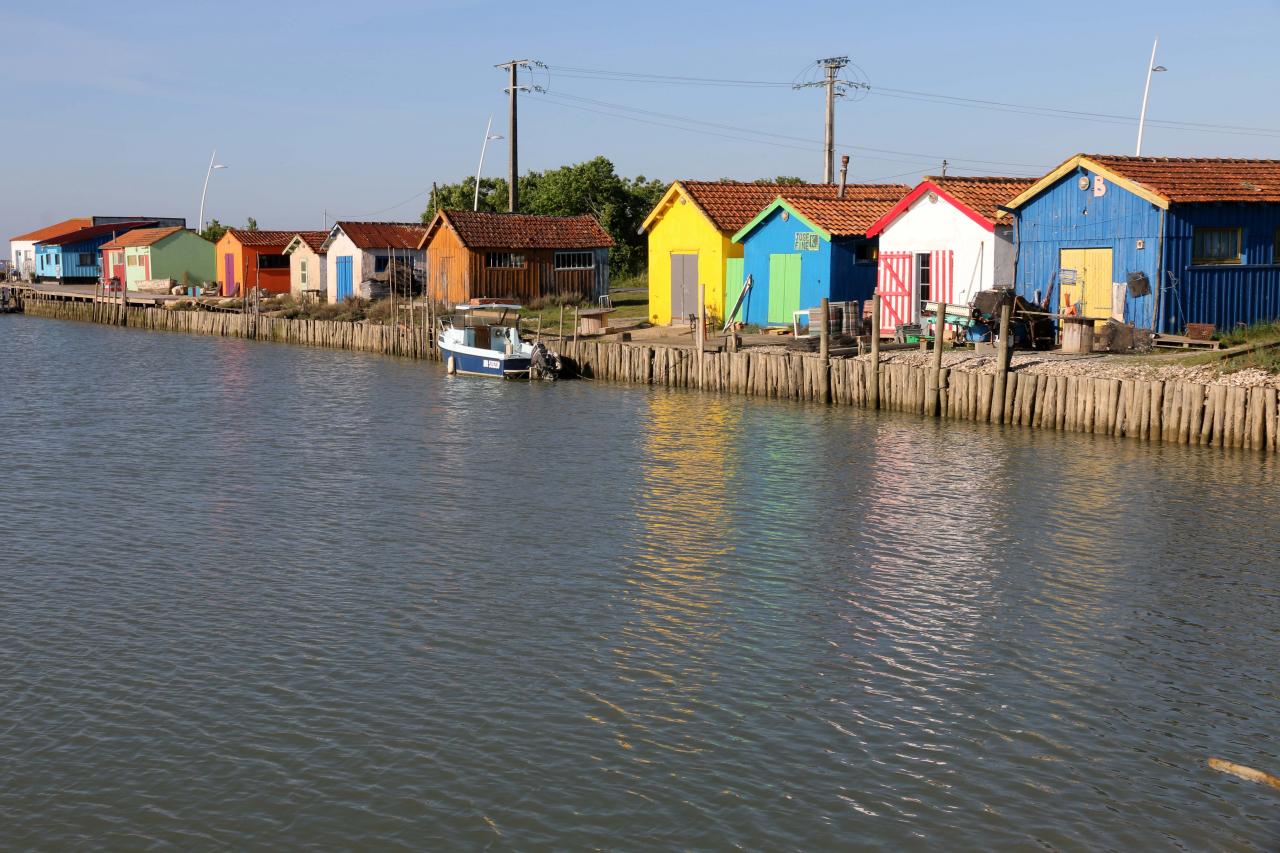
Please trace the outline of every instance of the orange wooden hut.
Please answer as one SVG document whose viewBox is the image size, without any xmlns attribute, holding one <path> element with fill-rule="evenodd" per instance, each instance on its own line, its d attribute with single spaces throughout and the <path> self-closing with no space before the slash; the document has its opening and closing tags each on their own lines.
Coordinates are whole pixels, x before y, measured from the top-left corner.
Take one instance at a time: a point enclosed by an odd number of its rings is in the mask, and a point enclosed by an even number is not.
<svg viewBox="0 0 1280 853">
<path fill-rule="evenodd" d="M 527 302 L 542 297 L 593 298 L 608 292 L 608 255 L 614 241 L 594 217 L 587 215 L 564 217 L 442 209 L 432 220 L 419 246 L 427 250 L 429 292 L 433 300 L 454 305 L 475 298 L 502 298 Z"/>
<path fill-rule="evenodd" d="M 216 244 L 215 254 L 217 279 L 222 296 L 242 295 L 244 286 L 257 287 L 268 293 L 276 294 L 290 292 L 290 261 L 284 250 L 298 231 L 272 231 L 229 229 Z"/>
</svg>

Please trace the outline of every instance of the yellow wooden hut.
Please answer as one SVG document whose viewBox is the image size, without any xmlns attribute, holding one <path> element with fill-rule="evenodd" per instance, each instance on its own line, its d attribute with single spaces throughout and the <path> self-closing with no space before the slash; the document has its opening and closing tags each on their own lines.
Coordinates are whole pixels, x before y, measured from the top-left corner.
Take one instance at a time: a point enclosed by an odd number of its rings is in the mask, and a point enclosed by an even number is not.
<svg viewBox="0 0 1280 853">
<path fill-rule="evenodd" d="M 706 314 L 715 322 L 723 321 L 728 294 L 738 295 L 743 280 L 743 246 L 732 241 L 733 236 L 779 195 L 808 198 L 836 198 L 837 185 L 811 184 L 789 185 L 719 181 L 675 181 L 642 224 L 641 230 L 648 234 L 649 320 L 656 325 L 687 323 L 697 312 L 698 285 L 705 285 Z"/>
</svg>

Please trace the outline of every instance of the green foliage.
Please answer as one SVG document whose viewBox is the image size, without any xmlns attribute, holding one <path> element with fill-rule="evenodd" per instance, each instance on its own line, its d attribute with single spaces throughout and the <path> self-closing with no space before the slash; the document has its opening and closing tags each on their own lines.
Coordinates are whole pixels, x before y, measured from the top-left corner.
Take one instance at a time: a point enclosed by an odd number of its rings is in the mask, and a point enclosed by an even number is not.
<svg viewBox="0 0 1280 853">
<path fill-rule="evenodd" d="M 765 182 L 774 183 L 782 185 L 803 185 L 807 183 L 804 179 L 796 176 L 778 176 L 770 180 L 765 178 Z"/>
<path fill-rule="evenodd" d="M 246 231 L 258 231 L 259 227 L 257 221 L 254 217 L 248 217 L 247 222 L 245 228 Z"/>
<path fill-rule="evenodd" d="M 644 268 L 647 238 L 638 232 L 642 220 L 660 199 L 667 186 L 665 182 L 644 177 L 626 178 L 618 175 L 612 162 L 602 155 L 591 160 L 542 172 L 531 172 L 519 178 L 520 212 L 544 215 L 565 216 L 587 214 L 595 216 L 616 242 L 610 265 L 612 274 L 635 274 Z M 476 185 L 473 177 L 459 183 L 435 188 L 422 218 L 425 223 L 440 209 L 472 209 Z M 497 212 L 506 210 L 508 186 L 504 178 L 484 178 L 480 184 L 480 210 Z"/>
<path fill-rule="evenodd" d="M 201 237 L 215 243 L 222 238 L 228 229 L 228 226 L 223 226 L 216 218 L 210 220 L 206 228 L 200 234 Z"/>
</svg>

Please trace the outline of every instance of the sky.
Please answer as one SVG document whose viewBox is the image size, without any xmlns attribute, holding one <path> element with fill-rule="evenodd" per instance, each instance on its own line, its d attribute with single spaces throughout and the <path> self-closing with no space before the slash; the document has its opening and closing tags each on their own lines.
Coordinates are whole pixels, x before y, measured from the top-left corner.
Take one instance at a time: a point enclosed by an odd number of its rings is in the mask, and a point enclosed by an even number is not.
<svg viewBox="0 0 1280 853">
<path fill-rule="evenodd" d="M 211 180 L 205 216 L 238 226 L 253 216 L 264 229 L 318 229 L 335 219 L 417 220 L 433 182 L 453 182 L 475 173 L 487 119 L 495 134 L 508 135 L 505 75 L 493 66 L 513 58 L 538 61 L 520 83 L 541 88 L 520 97 L 519 152 L 521 171 L 547 169 L 604 154 L 623 175 L 659 178 L 822 178 L 822 91 L 789 84 L 814 78 L 817 57 L 849 56 L 845 77 L 871 87 L 852 90 L 837 106 L 837 152 L 851 155 L 850 180 L 912 182 L 948 161 L 950 174 L 1038 175 L 1078 152 L 1131 154 L 1152 41 L 1161 38 L 1148 115 L 1144 155 L 1280 157 L 1280 63 L 1275 62 L 1274 35 L 1280 31 L 1280 0 L 1136 3 L 1083 1 L 1070 4 L 925 2 L 814 4 L 679 2 L 304 2 L 23 2 L 0 0 L 5 55 L 0 71 L 8 122 L 0 140 L 0 232 L 11 236 L 74 215 L 184 216 L 194 225 L 212 150 L 225 166 Z M 505 175 L 508 140 L 490 142 L 484 174 Z M 1035 113 L 1026 106 L 1086 114 Z"/>
</svg>

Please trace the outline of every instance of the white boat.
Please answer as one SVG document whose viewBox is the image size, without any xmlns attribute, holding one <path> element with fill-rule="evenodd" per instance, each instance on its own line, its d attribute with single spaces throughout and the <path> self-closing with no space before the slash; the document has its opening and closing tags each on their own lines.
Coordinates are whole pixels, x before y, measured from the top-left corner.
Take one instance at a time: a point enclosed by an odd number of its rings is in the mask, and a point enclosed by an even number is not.
<svg viewBox="0 0 1280 853">
<path fill-rule="evenodd" d="M 540 344 L 521 340 L 519 329 L 520 304 L 477 301 L 456 306 L 454 316 L 443 320 L 437 341 L 446 363 L 447 372 L 488 376 L 500 378 L 528 378 L 532 375 L 554 377 L 559 371 L 559 358 Z"/>
</svg>

